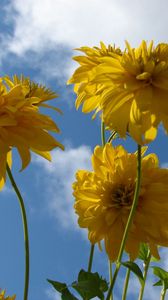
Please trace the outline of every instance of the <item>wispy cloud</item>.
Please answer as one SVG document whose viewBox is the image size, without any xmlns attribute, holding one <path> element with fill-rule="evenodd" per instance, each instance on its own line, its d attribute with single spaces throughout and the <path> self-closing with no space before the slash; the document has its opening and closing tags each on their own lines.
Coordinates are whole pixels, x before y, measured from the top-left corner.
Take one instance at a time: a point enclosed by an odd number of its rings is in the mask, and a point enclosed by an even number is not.
<svg viewBox="0 0 168 300">
<path fill-rule="evenodd" d="M 24 2 L 21 0 L 13 0 L 10 5 L 10 13 L 13 9 L 14 17 L 14 33 L 9 45 L 10 50 L 20 54 L 27 50 L 33 49 L 38 52 L 47 47 L 52 47 L 56 44 L 65 44 L 74 47 L 87 43 L 91 44 L 95 43 L 99 43 L 100 39 L 104 39 L 107 42 L 116 42 L 123 43 L 123 39 L 127 38 L 134 42 L 138 41 L 143 38 L 147 39 L 151 38 L 160 39 L 167 38 L 165 28 L 168 23 L 166 11 L 167 11 L 167 1 L 145 1 L 130 1 L 126 4 L 124 0 L 104 0 L 104 3 L 100 0 L 71 0 L 71 2 L 64 0 L 43 0 L 42 5 L 40 0 L 35 1 L 31 0 Z M 158 17 L 160 11 L 162 22 L 154 22 Z"/>
<path fill-rule="evenodd" d="M 9 185 L 7 184 L 6 184 L 1 191 L 1 195 L 2 193 L 3 197 L 6 196 L 8 196 L 12 194 L 13 194 L 13 190 L 11 186 L 10 187 L 10 183 Z"/>
<path fill-rule="evenodd" d="M 167 1 L 164 0 L 160 2 L 151 0 L 147 1 L 143 0 L 140 2 L 136 0 L 125 2 L 125 0 L 94 0 L 71 0 L 70 2 L 65 0 L 46 0 L 40 1 L 28 0 L 23 2 L 22 0 L 11 0 L 6 7 L 6 24 L 12 24 L 12 30 L 2 35 L 2 44 L 4 45 L 6 54 L 13 53 L 22 59 L 26 54 L 27 59 L 31 58 L 31 53 L 45 53 L 46 59 L 50 51 L 57 53 L 62 53 L 62 49 L 67 51 L 65 55 L 59 60 L 56 54 L 54 61 L 54 56 L 52 56 L 52 61 L 47 59 L 47 62 L 46 66 L 39 64 L 50 76 L 61 76 L 64 74 L 68 78 L 72 70 L 73 66 L 72 62 L 70 58 L 72 49 L 86 44 L 91 46 L 98 45 L 101 39 L 107 43 L 114 43 L 119 46 L 123 47 L 125 38 L 135 45 L 137 45 L 143 39 L 149 40 L 154 39 L 156 42 L 161 41 L 167 41 L 167 33 L 166 29 L 168 25 L 167 12 Z M 56 60 L 58 65 L 61 61 L 61 69 L 53 67 Z M 156 21 L 160 17 L 161 21 Z M 66 55 L 69 61 L 67 63 Z"/>
<path fill-rule="evenodd" d="M 52 288 L 48 288 L 45 292 L 48 299 L 53 300 L 60 300 L 60 294 L 53 289 Z"/>
<path fill-rule="evenodd" d="M 143 299 L 146 300 L 158 300 L 160 296 L 160 292 L 161 288 L 155 287 L 153 287 L 154 282 L 156 282 L 157 280 L 157 279 L 154 281 L 151 272 L 148 275 L 148 276 L 144 292 L 144 296 Z M 130 297 L 130 299 L 138 299 L 139 292 L 141 287 L 139 282 L 138 279 L 132 276 L 131 277 L 128 293 Z"/>
<path fill-rule="evenodd" d="M 166 169 L 167 167 L 168 169 L 168 162 L 165 162 L 161 164 L 161 167 Z"/>
<path fill-rule="evenodd" d="M 53 156 L 52 164 L 38 157 L 35 159 L 35 163 L 37 163 L 43 168 L 42 177 L 41 179 L 43 184 L 45 184 L 46 188 L 46 199 L 51 199 L 47 204 L 47 208 L 52 216 L 56 219 L 60 226 L 64 228 L 71 229 L 77 229 L 77 220 L 76 216 L 74 212 L 73 205 L 74 200 L 72 194 L 72 184 L 75 179 L 75 172 L 79 169 L 85 169 L 87 170 L 91 168 L 91 164 L 90 160 L 91 156 L 91 149 L 86 146 L 81 146 L 77 148 L 69 148 L 63 152 L 64 151 L 57 150 L 53 151 Z"/>
</svg>

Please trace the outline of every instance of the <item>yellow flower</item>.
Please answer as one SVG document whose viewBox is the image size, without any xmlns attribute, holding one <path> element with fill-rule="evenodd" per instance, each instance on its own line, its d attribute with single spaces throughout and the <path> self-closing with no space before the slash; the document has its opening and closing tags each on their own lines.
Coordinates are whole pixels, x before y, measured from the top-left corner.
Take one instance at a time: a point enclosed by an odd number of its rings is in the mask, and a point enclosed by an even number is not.
<svg viewBox="0 0 168 300">
<path fill-rule="evenodd" d="M 50 117 L 40 113 L 39 110 L 40 107 L 49 108 L 53 108 L 53 107 L 43 102 L 55 98 L 57 95 L 48 89 L 33 82 L 28 78 L 14 76 L 13 79 L 6 77 L 0 80 L 0 189 L 2 189 L 5 182 L 6 172 L 6 161 L 11 168 L 12 160 L 11 153 L 13 146 L 17 149 L 22 161 L 22 170 L 28 165 L 31 159 L 30 150 L 40 155 L 49 160 L 51 159 L 50 155 L 50 151 L 56 147 L 59 147 L 63 149 L 63 147 L 55 138 L 50 135 L 48 131 L 59 133 L 59 129 L 55 123 Z"/>
<path fill-rule="evenodd" d="M 93 95 L 98 96 L 99 108 L 103 112 L 102 116 L 106 125 L 111 129 L 116 130 L 121 137 L 125 137 L 128 130 L 132 137 L 140 144 L 147 143 L 155 139 L 157 132 L 157 128 L 160 122 L 162 122 L 167 133 L 168 133 L 168 104 L 167 100 L 168 96 L 168 44 L 161 43 L 154 47 L 152 41 L 149 45 L 143 40 L 141 44 L 138 48 L 132 48 L 126 41 L 126 49 L 122 54 L 112 56 L 102 55 L 99 64 L 93 69 L 90 68 L 89 75 L 87 79 L 87 88 L 88 86 L 87 97 L 82 102 L 86 102 L 84 112 L 88 112 L 88 106 L 93 110 L 97 109 L 97 105 L 92 100 Z M 94 92 L 89 87 L 96 84 L 98 88 Z M 75 76 L 79 78 L 78 83 L 80 82 L 82 87 L 83 81 L 79 76 Z M 80 86 L 78 89 L 78 99 L 80 96 Z M 77 78 L 73 81 L 77 82 Z"/>
<path fill-rule="evenodd" d="M 102 83 L 92 82 L 91 78 L 93 78 L 96 74 L 97 66 L 101 65 L 101 60 L 104 56 L 105 58 L 110 57 L 117 57 L 121 55 L 121 50 L 110 45 L 107 48 L 101 41 L 100 48 L 96 47 L 92 48 L 88 47 L 82 47 L 76 50 L 83 52 L 87 55 L 85 56 L 77 56 L 73 59 L 78 62 L 80 66 L 74 73 L 68 82 L 68 84 L 75 83 L 74 91 L 77 93 L 76 106 L 77 110 L 82 103 L 83 105 L 82 111 L 85 113 L 88 113 L 96 109 L 97 113 L 100 109 L 100 102 L 101 100 L 100 95 L 102 92 Z"/>
<path fill-rule="evenodd" d="M 78 222 L 80 227 L 84 228 L 88 228 L 88 237 L 92 244 L 99 243 L 104 239 L 106 251 L 111 261 L 115 261 L 117 257 L 125 228 L 133 199 L 136 179 L 136 175 L 137 153 L 129 153 L 121 146 L 113 148 L 111 144 L 106 144 L 104 148 L 99 146 L 95 148 L 92 160 L 93 171 L 79 170 L 76 175 L 77 180 L 73 185 L 75 201 L 74 208 L 79 217 Z M 147 243 L 153 256 L 158 257 L 157 245 L 168 246 L 168 203 L 167 199 L 168 187 L 168 169 L 160 169 L 158 159 L 155 154 L 150 154 L 142 158 L 142 179 L 140 193 L 137 208 L 129 234 L 125 249 L 133 261 L 138 255 L 140 243 Z"/>
<path fill-rule="evenodd" d="M 5 296 L 5 291 L 4 290 L 0 292 L 0 300 L 15 300 L 16 296 L 15 295 L 11 297 L 10 296 L 6 297 Z"/>
</svg>

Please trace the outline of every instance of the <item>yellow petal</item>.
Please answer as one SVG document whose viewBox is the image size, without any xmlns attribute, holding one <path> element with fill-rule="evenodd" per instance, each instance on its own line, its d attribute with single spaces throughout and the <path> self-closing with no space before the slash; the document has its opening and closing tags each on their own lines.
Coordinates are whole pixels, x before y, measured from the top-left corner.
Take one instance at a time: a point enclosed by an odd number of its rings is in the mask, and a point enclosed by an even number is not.
<svg viewBox="0 0 168 300">
<path fill-rule="evenodd" d="M 21 171 L 27 167 L 31 160 L 31 156 L 30 151 L 28 147 L 21 146 L 17 146 L 17 149 L 22 160 L 22 168 L 19 170 Z"/>
</svg>

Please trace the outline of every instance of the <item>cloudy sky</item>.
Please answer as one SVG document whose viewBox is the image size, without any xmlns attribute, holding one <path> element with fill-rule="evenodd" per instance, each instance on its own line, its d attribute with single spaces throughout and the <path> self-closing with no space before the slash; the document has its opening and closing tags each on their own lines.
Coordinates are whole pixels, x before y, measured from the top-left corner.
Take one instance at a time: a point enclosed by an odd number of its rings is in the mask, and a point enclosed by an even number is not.
<svg viewBox="0 0 168 300">
<path fill-rule="evenodd" d="M 135 47 L 144 39 L 148 41 L 152 39 L 157 42 L 167 42 L 168 17 L 167 19 L 168 4 L 166 0 L 127 0 L 35 0 L 1 0 L 0 21 L 0 59 L 1 75 L 23 74 L 38 82 L 43 83 L 57 92 L 60 96 L 55 101 L 55 105 L 64 111 L 62 117 L 52 112 L 51 115 L 61 129 L 61 134 L 57 137 L 65 146 L 65 152 L 57 150 L 53 151 L 53 160 L 52 164 L 34 156 L 31 165 L 20 174 L 20 162 L 16 154 L 13 167 L 15 178 L 24 196 L 28 217 L 30 237 L 31 259 L 30 289 L 29 300 L 49 300 L 60 299 L 53 292 L 46 281 L 46 277 L 70 283 L 75 279 L 80 268 L 86 268 L 89 251 L 89 245 L 86 232 L 79 229 L 73 211 L 73 200 L 71 187 L 76 169 L 91 169 L 90 156 L 95 145 L 101 143 L 100 136 L 100 125 L 99 120 L 91 121 L 91 115 L 83 115 L 80 111 L 76 112 L 74 105 L 75 97 L 72 87 L 66 85 L 66 81 L 76 67 L 71 58 L 75 53 L 74 48 L 85 45 L 96 46 L 101 40 L 107 43 L 114 43 L 122 48 L 126 39 Z M 23 244 L 23 234 L 19 207 L 15 196 L 8 183 L 5 189 L 1 192 L 0 209 L 0 234 L 1 238 L 0 257 L 0 288 L 6 288 L 9 294 L 17 293 L 17 300 L 21 300 L 23 293 L 23 277 L 24 267 Z M 162 164 L 167 165 L 168 160 L 167 156 L 168 142 L 161 128 L 158 137 L 150 146 L 150 152 L 155 151 L 158 155 Z M 102 275 L 107 276 L 107 258 L 97 250 L 94 263 L 94 270 L 99 271 Z M 154 294 L 152 288 L 151 277 L 146 294 L 146 300 L 153 299 L 158 299 L 159 290 L 155 289 Z M 135 145 L 129 141 L 125 141 L 125 145 L 129 151 L 135 151 Z M 120 299 L 118 289 L 123 280 L 123 274 L 116 288 L 116 299 Z M 168 258 L 164 250 L 165 267 L 167 267 Z M 135 290 L 139 288 L 139 283 L 134 278 Z"/>
</svg>

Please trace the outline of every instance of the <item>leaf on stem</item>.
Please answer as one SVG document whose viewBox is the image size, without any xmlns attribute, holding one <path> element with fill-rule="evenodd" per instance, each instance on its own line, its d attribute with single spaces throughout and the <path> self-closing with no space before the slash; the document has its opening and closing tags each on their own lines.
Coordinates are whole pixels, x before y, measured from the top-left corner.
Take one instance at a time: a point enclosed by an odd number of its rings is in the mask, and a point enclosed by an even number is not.
<svg viewBox="0 0 168 300">
<path fill-rule="evenodd" d="M 144 243 L 141 243 L 140 246 L 138 258 L 139 259 L 145 262 L 148 260 L 148 255 L 149 257 L 150 250 L 148 245 Z M 155 258 L 157 257 L 152 256 L 150 260 L 152 262 L 156 262 L 160 260 L 161 259 Z"/>
<path fill-rule="evenodd" d="M 66 284 L 64 283 L 62 283 L 60 282 L 47 279 L 47 280 L 54 288 L 54 289 L 60 293 L 61 293 L 61 299 L 64 300 L 78 300 L 69 290 Z"/>
<path fill-rule="evenodd" d="M 153 266 L 152 269 L 153 269 L 153 273 L 158 277 L 159 277 L 160 280 L 153 285 L 155 286 L 164 286 L 164 290 L 165 288 L 167 291 L 168 287 L 168 272 L 161 268 L 156 266 Z"/>
<path fill-rule="evenodd" d="M 104 291 L 105 293 L 108 289 L 108 285 L 106 281 L 107 280 L 102 279 L 97 272 L 95 273 L 87 272 L 83 270 L 82 269 L 79 273 L 78 277 L 78 281 L 76 281 L 72 283 L 72 287 L 78 292 L 83 299 L 87 299 L 88 300 L 93 298 L 97 296 L 99 299 L 103 300 L 104 298 Z"/>
<path fill-rule="evenodd" d="M 146 261 L 148 258 L 149 248 L 147 244 L 143 243 L 141 243 L 140 246 L 138 258 L 143 261 Z"/>
<path fill-rule="evenodd" d="M 123 266 L 127 268 L 135 274 L 139 280 L 140 284 L 142 285 L 144 282 L 143 274 L 141 270 L 137 264 L 133 262 L 129 261 L 125 262 L 120 263 L 123 265 Z"/>
</svg>

